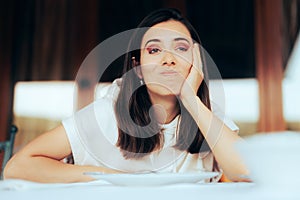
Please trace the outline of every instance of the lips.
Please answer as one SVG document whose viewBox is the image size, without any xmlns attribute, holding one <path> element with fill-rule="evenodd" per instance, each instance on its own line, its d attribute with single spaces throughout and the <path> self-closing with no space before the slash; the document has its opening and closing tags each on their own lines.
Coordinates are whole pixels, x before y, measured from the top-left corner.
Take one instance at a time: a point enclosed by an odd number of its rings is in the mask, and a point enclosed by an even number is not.
<svg viewBox="0 0 300 200">
<path fill-rule="evenodd" d="M 175 71 L 171 70 L 167 70 L 160 73 L 161 74 L 165 76 L 172 76 L 177 75 L 179 74 Z"/>
</svg>

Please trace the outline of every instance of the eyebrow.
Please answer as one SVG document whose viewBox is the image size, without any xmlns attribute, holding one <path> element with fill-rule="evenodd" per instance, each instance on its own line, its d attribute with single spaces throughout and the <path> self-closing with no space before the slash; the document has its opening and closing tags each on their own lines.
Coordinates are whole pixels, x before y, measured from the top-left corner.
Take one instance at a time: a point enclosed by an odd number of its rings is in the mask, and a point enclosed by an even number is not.
<svg viewBox="0 0 300 200">
<path fill-rule="evenodd" d="M 174 41 L 179 41 L 183 40 L 187 42 L 189 45 L 190 43 L 190 41 L 188 39 L 180 37 L 181 38 L 175 38 Z"/>
<path fill-rule="evenodd" d="M 157 39 L 151 39 L 147 41 L 145 45 L 145 47 L 146 47 L 148 43 L 153 42 L 161 42 L 161 40 Z"/>
<path fill-rule="evenodd" d="M 179 41 L 183 40 L 187 42 L 189 45 L 190 43 L 190 41 L 189 40 L 185 38 L 179 37 L 180 38 L 175 38 L 174 41 Z M 145 47 L 146 47 L 148 43 L 153 42 L 161 42 L 161 40 L 157 39 L 151 39 L 147 41 L 145 45 Z"/>
</svg>

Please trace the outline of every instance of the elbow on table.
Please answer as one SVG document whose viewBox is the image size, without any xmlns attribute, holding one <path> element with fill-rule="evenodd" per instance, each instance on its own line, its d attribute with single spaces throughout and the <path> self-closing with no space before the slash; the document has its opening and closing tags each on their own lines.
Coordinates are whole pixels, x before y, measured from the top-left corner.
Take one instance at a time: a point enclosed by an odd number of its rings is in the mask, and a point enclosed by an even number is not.
<svg viewBox="0 0 300 200">
<path fill-rule="evenodd" d="M 20 158 L 12 157 L 7 163 L 4 169 L 3 170 L 3 179 L 18 179 L 23 178 L 22 175 L 22 174 L 26 173 L 26 169 L 23 168 L 26 168 L 21 166 L 23 166 Z"/>
<path fill-rule="evenodd" d="M 244 174 L 240 175 L 242 174 L 236 175 L 237 174 L 232 175 L 228 175 L 227 173 L 227 175 L 223 174 L 223 176 L 222 176 L 220 181 L 223 182 L 252 182 L 252 181 L 248 175 Z"/>
</svg>

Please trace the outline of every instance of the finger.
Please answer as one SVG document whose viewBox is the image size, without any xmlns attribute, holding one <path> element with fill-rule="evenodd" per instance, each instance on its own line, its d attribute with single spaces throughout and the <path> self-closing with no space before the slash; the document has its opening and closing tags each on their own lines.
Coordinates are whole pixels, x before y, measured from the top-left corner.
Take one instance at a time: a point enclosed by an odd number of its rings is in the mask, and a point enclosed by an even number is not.
<svg viewBox="0 0 300 200">
<path fill-rule="evenodd" d="M 197 73 L 203 74 L 203 68 L 200 52 L 200 45 L 198 43 L 194 43 L 193 54 L 193 67 L 199 72 Z"/>
</svg>

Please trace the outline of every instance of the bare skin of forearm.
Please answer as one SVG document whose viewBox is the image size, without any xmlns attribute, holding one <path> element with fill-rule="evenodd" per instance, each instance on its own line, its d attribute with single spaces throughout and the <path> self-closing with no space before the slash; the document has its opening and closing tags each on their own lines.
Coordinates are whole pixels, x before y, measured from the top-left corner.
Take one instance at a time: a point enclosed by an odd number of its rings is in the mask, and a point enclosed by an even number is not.
<svg viewBox="0 0 300 200">
<path fill-rule="evenodd" d="M 9 164 L 14 168 L 12 173 L 8 170 L 4 171 L 4 175 L 5 179 L 11 178 L 15 178 L 33 181 L 37 182 L 50 183 L 62 183 L 81 182 L 85 182 L 94 180 L 93 178 L 88 176 L 84 175 L 84 172 L 88 172 L 95 171 L 106 173 L 118 173 L 118 171 L 113 170 L 100 167 L 92 166 L 82 166 L 63 163 L 63 162 L 49 158 L 38 156 L 33 157 L 23 157 L 16 160 L 12 159 Z M 17 160 L 21 158 L 23 160 Z"/>
<path fill-rule="evenodd" d="M 232 131 L 206 107 L 199 98 L 198 96 L 190 98 L 184 98 L 183 103 L 189 112 L 195 120 L 198 126 L 203 134 L 215 157 L 217 161 L 223 170 L 225 174 L 230 180 L 235 181 L 250 181 L 247 179 L 243 178 L 244 175 L 248 175 L 248 171 L 235 147 L 235 144 L 242 141 L 242 138 Z"/>
<path fill-rule="evenodd" d="M 41 135 L 27 145 L 13 156 L 4 169 L 4 178 L 9 179 L 13 178 L 16 179 L 22 179 L 39 182 L 61 182 L 61 183 L 89 181 L 93 180 L 92 178 L 83 174 L 85 172 L 89 172 L 94 171 L 106 173 L 119 173 L 121 172 L 102 167 L 92 166 L 84 166 L 67 164 L 60 161 L 71 153 L 71 148 L 63 126 L 58 126 L 58 127 Z"/>
</svg>

